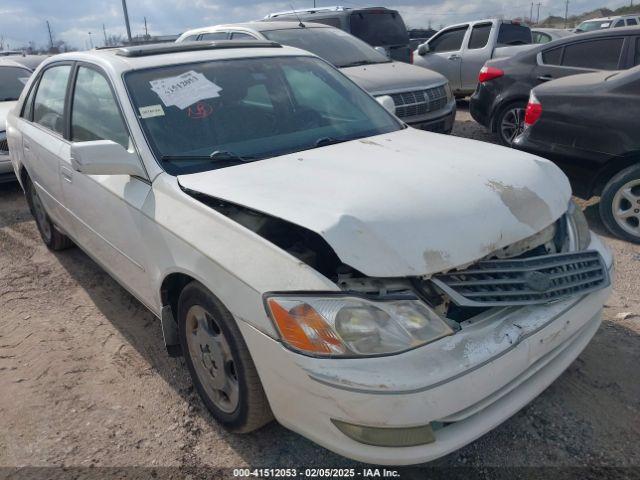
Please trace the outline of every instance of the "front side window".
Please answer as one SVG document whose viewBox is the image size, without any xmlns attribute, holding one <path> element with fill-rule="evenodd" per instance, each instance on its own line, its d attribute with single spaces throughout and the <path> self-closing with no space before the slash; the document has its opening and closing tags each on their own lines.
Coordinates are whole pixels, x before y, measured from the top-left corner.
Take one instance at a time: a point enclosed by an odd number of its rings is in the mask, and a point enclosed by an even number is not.
<svg viewBox="0 0 640 480">
<path fill-rule="evenodd" d="M 309 57 L 274 57 L 266 58 L 222 60 L 128 72 L 125 81 L 141 124 L 153 150 L 167 172 L 176 175 L 228 167 L 247 161 L 254 161 L 340 142 L 400 130 L 402 125 L 371 97 L 322 60 Z"/>
<path fill-rule="evenodd" d="M 71 110 L 71 140 L 78 142 L 101 140 L 111 140 L 127 148 L 129 144 L 129 136 L 125 125 L 120 114 L 119 109 L 108 82 L 104 76 L 95 70 L 81 66 L 78 70 Z"/>
<path fill-rule="evenodd" d="M 29 70 L 17 67 L 0 67 L 0 101 L 14 101 L 18 99 L 25 85 L 28 81 L 31 74 Z"/>
<path fill-rule="evenodd" d="M 330 28 L 311 28 L 307 27 L 275 30 L 261 32 L 267 39 L 285 45 L 296 47 L 313 53 L 340 68 L 352 66 L 391 62 L 388 58 L 363 41 L 341 30 Z"/>
<path fill-rule="evenodd" d="M 459 28 L 453 29 L 446 31 L 429 41 L 430 52 L 441 52 L 456 51 L 460 50 L 467 30 L 467 26 Z"/>
<path fill-rule="evenodd" d="M 64 128 L 63 113 L 68 80 L 71 68 L 68 64 L 49 68 L 43 73 L 39 83 L 34 102 L 33 111 L 33 121 L 55 132 L 62 134 Z"/>
<path fill-rule="evenodd" d="M 197 35 L 191 35 L 186 37 L 181 41 L 188 42 L 193 41 L 197 41 L 199 35 L 195 34 Z"/>
<path fill-rule="evenodd" d="M 540 44 L 542 44 L 547 43 L 551 41 L 551 36 L 545 33 L 541 32 L 532 32 L 533 43 Z"/>
<path fill-rule="evenodd" d="M 623 38 L 614 38 L 612 39 L 602 39 L 572 44 L 565 47 L 562 63 L 563 66 L 582 68 L 608 70 L 617 70 L 623 44 Z"/>
<path fill-rule="evenodd" d="M 479 49 L 483 48 L 487 45 L 492 27 L 492 23 L 487 23 L 473 26 L 468 46 L 469 49 Z"/>
</svg>

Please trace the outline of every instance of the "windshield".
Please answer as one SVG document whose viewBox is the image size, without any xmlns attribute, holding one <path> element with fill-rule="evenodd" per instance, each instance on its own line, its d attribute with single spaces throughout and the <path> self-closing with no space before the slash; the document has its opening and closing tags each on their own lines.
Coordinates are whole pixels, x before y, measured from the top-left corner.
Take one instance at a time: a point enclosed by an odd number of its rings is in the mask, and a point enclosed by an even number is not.
<svg viewBox="0 0 640 480">
<path fill-rule="evenodd" d="M 17 67 L 0 67 L 0 101 L 13 101 L 18 99 L 31 74 L 29 70 Z"/>
<path fill-rule="evenodd" d="M 577 28 L 577 30 L 584 32 L 592 31 L 607 28 L 610 26 L 611 22 L 607 20 L 599 20 L 597 21 L 586 21 L 581 23 Z"/>
<path fill-rule="evenodd" d="M 171 66 L 131 72 L 125 75 L 125 81 L 142 126 L 152 148 L 168 173 L 175 175 L 211 170 L 336 143 L 395 131 L 402 128 L 402 124 L 371 97 L 328 64 L 319 59 L 310 57 L 261 57 L 263 58 L 224 60 Z"/>
<path fill-rule="evenodd" d="M 351 33 L 372 46 L 409 45 L 409 37 L 408 32 L 402 18 L 398 12 L 385 10 L 373 10 L 371 11 L 361 11 L 351 14 L 350 19 L 350 23 Z"/>
<path fill-rule="evenodd" d="M 284 30 L 262 31 L 263 35 L 270 40 L 283 44 L 306 50 L 326 60 L 339 68 L 351 66 L 391 62 L 387 57 L 359 39 L 341 30 L 332 28 L 297 28 Z"/>
</svg>

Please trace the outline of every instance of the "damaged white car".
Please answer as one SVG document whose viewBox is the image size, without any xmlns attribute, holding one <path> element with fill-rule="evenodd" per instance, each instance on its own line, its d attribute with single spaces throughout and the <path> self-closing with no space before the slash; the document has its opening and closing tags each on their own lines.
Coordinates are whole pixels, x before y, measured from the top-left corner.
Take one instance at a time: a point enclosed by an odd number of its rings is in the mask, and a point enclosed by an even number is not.
<svg viewBox="0 0 640 480">
<path fill-rule="evenodd" d="M 160 318 L 168 351 L 183 355 L 202 400 L 219 422 L 239 433 L 253 430 L 276 418 L 281 424 L 346 457 L 378 464 L 410 464 L 431 460 L 469 443 L 515 413 L 551 384 L 583 350 L 598 328 L 603 304 L 609 293 L 613 256 L 587 226 L 583 213 L 571 203 L 569 182 L 553 164 L 527 154 L 483 143 L 415 130 L 406 126 L 328 63 L 306 52 L 266 42 L 229 42 L 127 48 L 66 54 L 51 58 L 37 70 L 7 121 L 12 165 L 25 191 L 44 242 L 54 250 L 77 244 Z"/>
</svg>

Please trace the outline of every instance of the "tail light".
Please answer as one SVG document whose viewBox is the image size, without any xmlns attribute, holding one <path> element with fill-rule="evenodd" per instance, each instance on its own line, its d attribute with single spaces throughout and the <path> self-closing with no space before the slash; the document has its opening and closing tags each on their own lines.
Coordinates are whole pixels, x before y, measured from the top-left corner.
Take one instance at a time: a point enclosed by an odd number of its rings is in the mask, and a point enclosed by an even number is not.
<svg viewBox="0 0 640 480">
<path fill-rule="evenodd" d="M 498 68 L 484 65 L 481 69 L 478 78 L 479 83 L 483 83 L 503 76 L 504 75 L 504 71 Z"/>
<path fill-rule="evenodd" d="M 542 113 L 542 106 L 532 90 L 525 112 L 525 118 L 524 120 L 525 126 L 530 126 L 536 123 L 540 117 Z"/>
</svg>

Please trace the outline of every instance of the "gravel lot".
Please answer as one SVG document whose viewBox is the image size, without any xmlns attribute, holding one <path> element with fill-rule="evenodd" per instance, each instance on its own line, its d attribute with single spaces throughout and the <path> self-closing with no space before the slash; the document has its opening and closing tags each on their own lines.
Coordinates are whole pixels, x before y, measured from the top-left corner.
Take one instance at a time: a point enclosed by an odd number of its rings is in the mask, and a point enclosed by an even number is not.
<svg viewBox="0 0 640 480">
<path fill-rule="evenodd" d="M 168 358 L 164 350 L 159 322 L 79 249 L 53 254 L 43 246 L 18 186 L 0 184 L 0 454 L 0 466 L 174 466 L 186 473 L 205 467 L 355 466 L 349 462 L 274 423 L 246 437 L 229 434 L 213 421 L 194 392 L 181 359 Z M 515 416 L 467 447 L 429 465 L 439 467 L 460 467 L 474 478 L 505 477 L 530 471 L 515 467 L 585 467 L 589 469 L 563 470 L 563 474 L 585 479 L 594 469 L 609 476 L 640 476 L 640 247 L 610 237 L 597 218 L 595 206 L 586 207 L 592 229 L 604 236 L 608 245 L 615 251 L 617 270 L 614 293 L 605 308 L 603 325 L 583 354 L 551 387 Z M 490 135 L 470 119 L 465 104 L 461 102 L 454 134 L 493 142 Z M 601 467 L 636 467 L 622 470 L 597 470 Z"/>
</svg>

